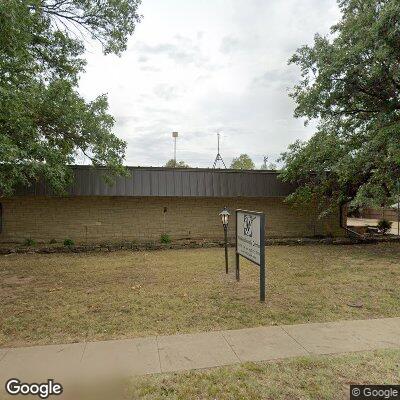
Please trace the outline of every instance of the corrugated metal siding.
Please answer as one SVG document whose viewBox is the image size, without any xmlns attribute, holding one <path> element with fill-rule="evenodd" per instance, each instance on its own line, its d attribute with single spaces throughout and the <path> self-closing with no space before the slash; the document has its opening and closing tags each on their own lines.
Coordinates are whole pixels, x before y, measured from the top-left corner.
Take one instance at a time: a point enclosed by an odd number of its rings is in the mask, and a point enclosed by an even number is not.
<svg viewBox="0 0 400 400">
<path fill-rule="evenodd" d="M 111 184 L 104 179 L 106 170 L 102 168 L 95 169 L 87 166 L 73 166 L 74 179 L 73 183 L 67 192 L 69 196 L 145 196 L 168 197 L 281 197 L 286 196 L 294 190 L 293 185 L 281 182 L 278 178 L 278 173 L 271 171 L 247 171 L 200 169 L 143 168 L 135 167 L 128 167 L 128 177 L 117 177 Z M 43 182 L 18 191 L 18 195 L 54 195 L 49 187 Z"/>
</svg>

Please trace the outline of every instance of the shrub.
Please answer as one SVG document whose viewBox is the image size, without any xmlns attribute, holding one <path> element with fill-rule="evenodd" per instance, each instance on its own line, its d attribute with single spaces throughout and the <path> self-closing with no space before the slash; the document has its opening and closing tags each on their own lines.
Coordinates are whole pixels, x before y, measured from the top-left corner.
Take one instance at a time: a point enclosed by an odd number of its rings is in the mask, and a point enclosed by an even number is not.
<svg viewBox="0 0 400 400">
<path fill-rule="evenodd" d="M 36 244 L 36 242 L 31 238 L 26 238 L 24 241 L 24 246 L 35 246 Z"/>
<path fill-rule="evenodd" d="M 63 243 L 65 247 L 66 246 L 74 246 L 75 243 L 74 242 L 72 239 L 66 238 L 68 239 L 65 239 Z"/>
<path fill-rule="evenodd" d="M 57 243 L 56 239 L 52 238 L 49 243 L 49 244 L 53 244 Z"/>
<path fill-rule="evenodd" d="M 167 244 L 171 242 L 171 238 L 170 237 L 168 234 L 162 234 L 161 237 L 161 243 Z"/>
<path fill-rule="evenodd" d="M 384 234 L 388 233 L 386 232 L 391 229 L 392 224 L 393 223 L 385 219 L 379 220 L 377 227 L 380 233 Z"/>
</svg>

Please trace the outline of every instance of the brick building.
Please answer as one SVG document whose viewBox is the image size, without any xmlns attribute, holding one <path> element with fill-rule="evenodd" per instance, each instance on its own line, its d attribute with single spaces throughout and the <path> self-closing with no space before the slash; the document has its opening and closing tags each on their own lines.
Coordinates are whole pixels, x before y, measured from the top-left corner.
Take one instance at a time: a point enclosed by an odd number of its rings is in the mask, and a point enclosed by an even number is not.
<svg viewBox="0 0 400 400">
<path fill-rule="evenodd" d="M 111 185 L 104 180 L 105 169 L 97 169 L 87 166 L 74 166 L 73 170 L 74 180 L 66 195 L 56 197 L 44 183 L 39 183 L 20 191 L 13 198 L 0 198 L 1 222 L 0 242 L 20 242 L 27 238 L 31 238 L 38 242 L 47 242 L 53 239 L 60 241 L 71 237 L 76 243 L 114 241 L 140 241 L 159 240 L 163 233 L 169 234 L 172 239 L 196 238 L 205 239 L 221 238 L 221 224 L 218 214 L 225 205 L 233 212 L 237 208 L 262 211 L 266 214 L 266 236 L 271 237 L 308 237 L 323 235 L 341 236 L 344 232 L 340 225 L 340 212 L 323 219 L 318 219 L 314 207 L 293 208 L 284 202 L 285 197 L 293 190 L 293 186 L 279 181 L 275 171 L 248 171 L 204 169 L 128 168 L 128 177 L 119 177 Z M 229 235 L 233 238 L 235 230 L 234 218 L 230 218 Z"/>
</svg>

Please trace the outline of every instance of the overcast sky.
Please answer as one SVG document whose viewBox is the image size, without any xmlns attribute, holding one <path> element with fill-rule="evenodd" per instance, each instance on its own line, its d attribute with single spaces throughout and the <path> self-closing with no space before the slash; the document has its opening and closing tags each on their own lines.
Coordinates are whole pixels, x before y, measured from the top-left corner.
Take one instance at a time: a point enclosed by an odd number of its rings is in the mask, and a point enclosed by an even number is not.
<svg viewBox="0 0 400 400">
<path fill-rule="evenodd" d="M 173 156 L 172 131 L 179 131 L 177 158 L 195 167 L 211 167 L 216 155 L 217 131 L 221 131 L 221 155 L 228 165 L 233 157 L 246 152 L 260 166 L 265 154 L 273 162 L 292 141 L 311 137 L 314 126 L 304 127 L 303 122 L 293 118 L 294 105 L 287 92 L 299 78 L 297 66 L 288 66 L 287 61 L 299 45 L 312 43 L 315 32 L 326 34 L 340 16 L 334 0 L 144 0 L 140 9 L 143 19 L 130 39 L 127 51 L 120 57 L 103 55 L 98 47 L 90 45 L 87 54 L 88 65 L 80 83 L 81 93 L 89 100 L 102 93 L 108 93 L 111 112 L 116 120 L 114 131 L 117 136 L 127 141 L 126 165 L 160 166 Z"/>
</svg>

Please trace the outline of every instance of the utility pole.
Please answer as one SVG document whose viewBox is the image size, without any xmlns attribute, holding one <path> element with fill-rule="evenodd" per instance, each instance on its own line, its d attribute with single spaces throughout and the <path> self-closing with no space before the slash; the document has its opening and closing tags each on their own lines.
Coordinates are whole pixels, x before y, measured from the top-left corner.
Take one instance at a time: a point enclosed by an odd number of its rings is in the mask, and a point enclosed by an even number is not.
<svg viewBox="0 0 400 400">
<path fill-rule="evenodd" d="M 400 235 L 400 179 L 398 179 L 397 182 L 397 225 L 398 231 L 397 233 L 399 237 Z"/>
<path fill-rule="evenodd" d="M 264 168 L 266 170 L 267 169 L 267 165 L 268 157 L 266 156 L 264 156 L 263 170 Z"/>
<path fill-rule="evenodd" d="M 172 136 L 174 139 L 174 167 L 178 166 L 177 165 L 176 160 L 176 145 L 178 134 L 178 132 L 172 132 Z"/>
</svg>

